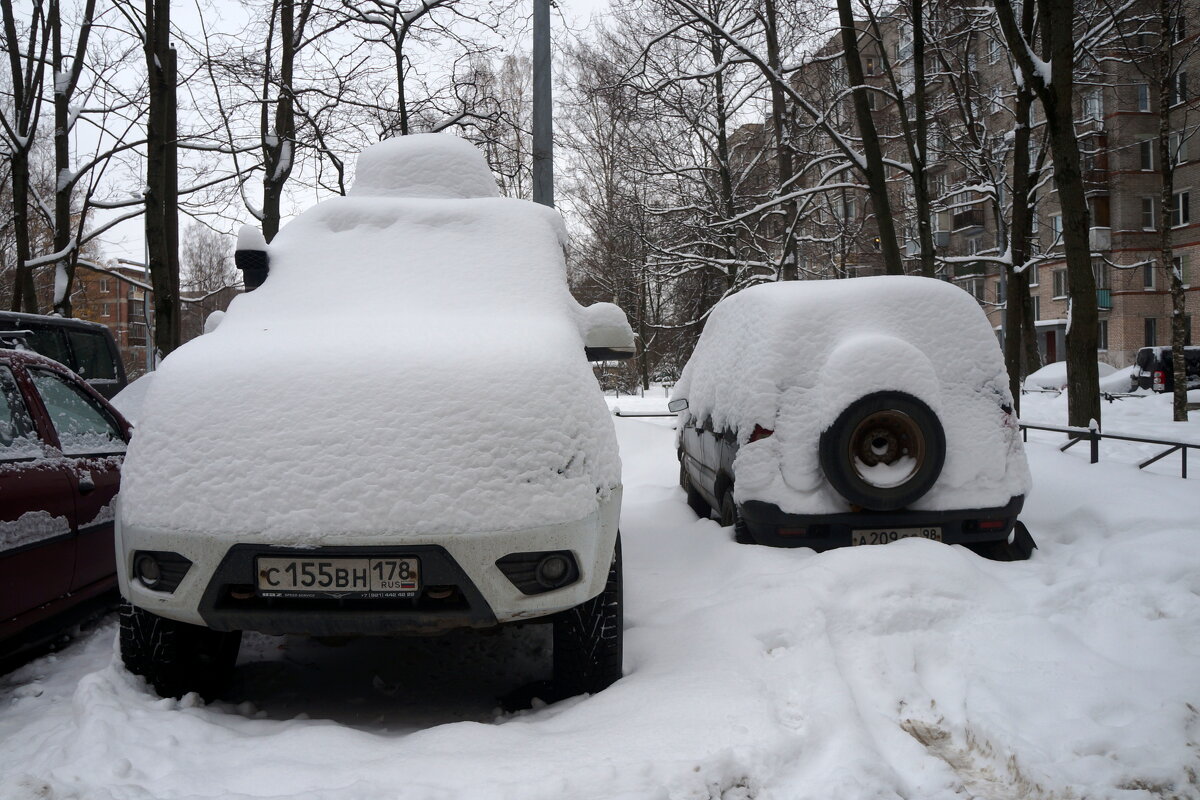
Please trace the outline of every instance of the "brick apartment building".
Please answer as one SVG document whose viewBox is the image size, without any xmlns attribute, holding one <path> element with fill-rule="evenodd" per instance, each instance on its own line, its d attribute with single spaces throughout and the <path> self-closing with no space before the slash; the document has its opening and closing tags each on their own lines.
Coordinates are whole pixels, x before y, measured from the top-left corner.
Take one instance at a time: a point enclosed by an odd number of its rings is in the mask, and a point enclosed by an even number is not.
<svg viewBox="0 0 1200 800">
<path fill-rule="evenodd" d="M 142 288 L 150 282 L 143 268 L 115 267 L 108 274 L 78 266 L 75 273 L 74 290 L 72 295 L 75 317 L 104 324 L 112 330 L 131 379 L 146 372 L 146 351 L 148 330 L 154 319 L 153 293 Z M 236 287 L 228 287 L 213 293 L 186 291 L 180 292 L 183 298 L 181 319 L 182 341 L 186 342 L 202 334 L 204 321 L 213 311 L 227 309 L 232 299 L 242 291 Z"/>
<path fill-rule="evenodd" d="M 1181 66 L 1171 87 L 1168 114 L 1176 163 L 1174 201 L 1165 208 L 1161 198 L 1163 176 L 1156 145 L 1160 114 L 1159 91 L 1117 48 L 1129 48 L 1123 41 L 1077 80 L 1076 115 L 1092 227 L 1090 232 L 1100 311 L 1099 359 L 1117 366 L 1129 365 L 1140 346 L 1171 344 L 1171 301 L 1166 270 L 1158 261 L 1161 225 L 1169 229 L 1175 267 L 1183 272 L 1190 341 L 1200 341 L 1200 209 L 1193 210 L 1193 201 L 1200 198 L 1200 103 L 1187 87 L 1200 85 L 1200 25 L 1193 18 L 1173 27 L 1170 44 Z M 1002 339 L 1005 293 L 1003 270 L 986 256 L 999 256 L 1005 245 L 1003 230 L 1011 156 L 1013 78 L 997 24 L 968 29 L 927 68 L 929 181 L 933 204 L 934 243 L 939 257 L 982 256 L 978 262 L 939 262 L 939 276 L 954 282 L 977 297 Z M 843 189 L 827 193 L 823 209 L 810 214 L 801 231 L 800 260 L 809 275 L 852 276 L 883 272 L 866 191 Z M 1067 288 L 1056 194 L 1048 172 L 1038 191 L 1032 248 L 1041 258 L 1031 269 L 1031 291 L 1039 349 L 1046 362 L 1065 359 Z M 884 18 L 879 41 L 863 28 L 860 45 L 866 83 L 887 92 L 895 79 L 902 87 L 912 87 L 911 39 L 901 18 Z M 832 100 L 847 86 L 836 37 L 797 77 L 795 85 L 820 108 L 831 109 L 848 132 L 856 127 L 847 101 Z M 892 202 L 907 271 L 917 272 L 919 251 L 910 181 L 898 170 L 892 176 Z M 873 116 L 888 158 L 906 162 L 898 109 L 881 92 L 872 93 Z M 972 150 L 962 126 L 975 124 L 979 146 Z M 1042 116 L 1035 102 L 1035 131 Z M 817 153 L 820 142 L 807 143 Z"/>
</svg>

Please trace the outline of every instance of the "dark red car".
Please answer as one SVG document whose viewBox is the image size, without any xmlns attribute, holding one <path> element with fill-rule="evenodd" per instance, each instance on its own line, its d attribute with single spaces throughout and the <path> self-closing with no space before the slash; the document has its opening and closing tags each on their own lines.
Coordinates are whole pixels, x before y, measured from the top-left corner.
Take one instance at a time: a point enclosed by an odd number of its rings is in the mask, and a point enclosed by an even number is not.
<svg viewBox="0 0 1200 800">
<path fill-rule="evenodd" d="M 130 427 L 117 411 L 86 382 L 59 363 L 31 352 L 0 349 L 0 665 L 30 644 L 45 640 L 74 619 L 75 615 L 114 595 L 116 583 L 113 538 L 114 503 Z"/>
</svg>

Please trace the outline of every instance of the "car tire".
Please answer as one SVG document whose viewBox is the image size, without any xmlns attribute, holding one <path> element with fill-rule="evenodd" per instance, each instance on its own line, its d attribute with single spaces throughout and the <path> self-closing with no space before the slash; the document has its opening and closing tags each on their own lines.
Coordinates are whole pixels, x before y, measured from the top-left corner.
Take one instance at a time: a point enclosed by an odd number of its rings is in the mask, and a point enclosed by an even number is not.
<svg viewBox="0 0 1200 800">
<path fill-rule="evenodd" d="M 719 523 L 721 527 L 730 527 L 735 526 L 738 518 L 738 511 L 733 496 L 733 490 L 730 486 L 721 496 L 721 500 L 719 512 Z"/>
<path fill-rule="evenodd" d="M 604 590 L 596 597 L 557 615 L 553 622 L 553 662 L 555 695 L 559 698 L 598 693 L 622 677 L 623 638 L 622 583 L 622 566 L 620 538 L 618 534 Z"/>
<path fill-rule="evenodd" d="M 734 525 L 734 539 L 738 544 L 753 545 L 758 543 L 753 534 L 750 530 L 744 519 L 739 515 Z"/>
<path fill-rule="evenodd" d="M 227 687 L 232 677 L 241 639 L 241 632 L 222 632 L 157 616 L 128 603 L 122 603 L 120 614 L 120 649 L 123 663 L 131 673 L 144 677 L 161 697 L 181 697 L 188 692 L 196 692 L 207 701 L 215 698 Z"/>
<path fill-rule="evenodd" d="M 680 484 L 686 494 L 688 506 L 702 519 L 707 519 L 711 517 L 712 509 L 710 505 L 694 486 L 681 457 L 680 464 Z"/>
<path fill-rule="evenodd" d="M 864 396 L 847 407 L 830 427 L 821 434 L 819 445 L 819 459 L 826 478 L 836 491 L 854 507 L 875 511 L 890 511 L 905 508 L 927 493 L 938 479 L 945 459 L 945 434 L 939 419 L 928 405 L 914 396 L 899 391 L 881 391 Z M 908 473 L 897 479 L 892 475 L 871 476 L 872 467 L 897 465 L 905 457 L 913 460 Z"/>
</svg>

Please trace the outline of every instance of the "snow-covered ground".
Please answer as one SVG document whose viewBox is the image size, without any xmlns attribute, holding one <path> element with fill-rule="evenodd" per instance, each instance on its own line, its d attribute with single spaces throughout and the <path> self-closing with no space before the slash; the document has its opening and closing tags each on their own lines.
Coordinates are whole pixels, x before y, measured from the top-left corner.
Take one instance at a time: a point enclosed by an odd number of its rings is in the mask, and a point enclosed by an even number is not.
<svg viewBox="0 0 1200 800">
<path fill-rule="evenodd" d="M 297 638 L 247 637 L 231 702 L 161 701 L 115 662 L 115 622 L 110 621 L 66 649 L 0 678 L 0 797 L 103 800 L 161 798 L 548 798 L 725 798 L 1200 798 L 1200 482 L 1178 478 L 1178 454 L 1142 472 L 1120 451 L 1091 466 L 1082 447 L 1058 453 L 1059 436 L 1033 435 L 1028 450 L 1036 485 L 1022 516 L 1041 547 L 1027 563 L 986 562 L 963 549 L 916 539 L 824 553 L 739 546 L 715 522 L 695 519 L 679 489 L 670 418 L 617 418 L 626 489 L 622 527 L 626 568 L 626 677 L 603 693 L 517 714 L 500 713 L 495 698 L 547 671 L 545 631 L 536 627 L 490 636 L 471 634 L 424 640 L 358 640 L 338 647 Z M 1200 440 L 1200 422 L 1170 424 L 1169 400 L 1152 396 L 1105 404 L 1105 430 Z M 1066 397 L 1025 396 L 1026 420 L 1064 424 Z M 608 399 L 625 412 L 656 410 L 667 402 L 661 387 L 645 398 Z"/>
</svg>

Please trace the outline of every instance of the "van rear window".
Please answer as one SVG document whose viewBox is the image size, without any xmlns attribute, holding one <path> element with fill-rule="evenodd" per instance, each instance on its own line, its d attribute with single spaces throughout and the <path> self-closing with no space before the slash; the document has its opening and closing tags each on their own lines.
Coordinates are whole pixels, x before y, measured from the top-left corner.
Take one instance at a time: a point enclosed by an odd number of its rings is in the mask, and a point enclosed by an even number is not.
<svg viewBox="0 0 1200 800">
<path fill-rule="evenodd" d="M 78 367 L 78 374 L 87 379 L 117 379 L 117 374 L 115 362 L 104 335 L 70 330 L 68 334 Z"/>
<path fill-rule="evenodd" d="M 26 347 L 35 352 L 52 359 L 70 368 L 71 362 L 65 339 L 60 329 L 37 326 L 29 326 L 31 333 L 25 340 Z"/>
</svg>

